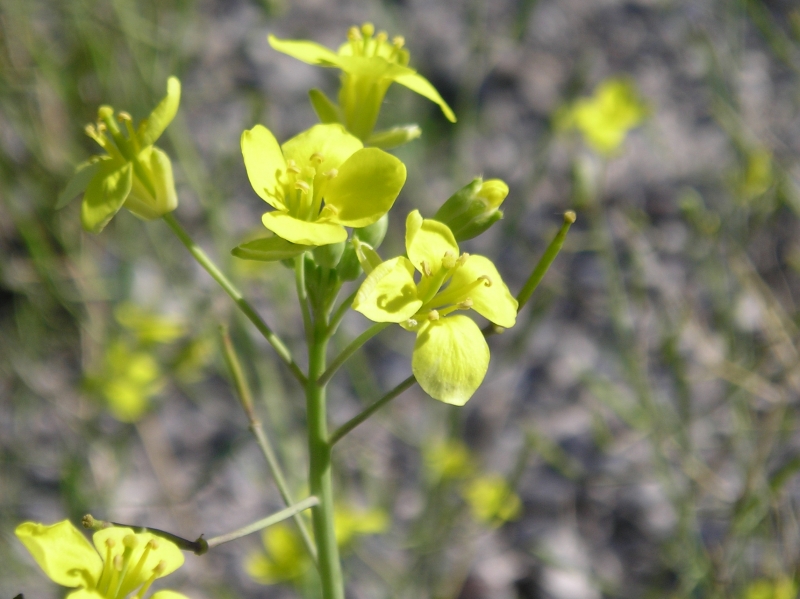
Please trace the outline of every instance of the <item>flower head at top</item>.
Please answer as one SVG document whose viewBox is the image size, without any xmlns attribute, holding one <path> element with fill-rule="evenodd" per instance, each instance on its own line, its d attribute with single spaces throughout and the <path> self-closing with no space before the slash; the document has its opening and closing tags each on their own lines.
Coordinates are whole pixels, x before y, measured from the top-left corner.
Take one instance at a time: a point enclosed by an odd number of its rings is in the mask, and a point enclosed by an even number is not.
<svg viewBox="0 0 800 599">
<path fill-rule="evenodd" d="M 626 79 L 609 79 L 600 84 L 592 97 L 582 98 L 578 100 L 571 106 L 556 115 L 556 127 L 562 129 L 576 129 L 580 131 L 589 147 L 602 155 L 610 155 L 620 147 L 629 131 L 638 126 L 648 114 L 648 107 L 640 97 L 633 83 Z"/>
<path fill-rule="evenodd" d="M 101 106 L 98 111 L 98 124 L 86 125 L 86 133 L 106 151 L 106 155 L 96 155 L 77 167 L 75 175 L 59 198 L 57 208 L 62 207 L 74 197 L 84 192 L 81 214 L 82 225 L 87 231 L 99 233 L 123 206 L 140 218 L 152 220 L 174 210 L 178 204 L 170 158 L 154 144 L 175 116 L 180 102 L 181 88 L 178 78 L 170 77 L 167 83 L 167 94 L 146 119 L 135 130 L 130 114 L 123 112 L 115 113 L 111 106 Z"/>
<path fill-rule="evenodd" d="M 473 320 L 463 315 L 452 315 L 456 311 L 472 309 L 497 325 L 507 328 L 515 324 L 518 304 L 502 280 L 494 264 L 486 257 L 460 253 L 454 235 L 444 223 L 424 218 L 415 210 L 407 216 L 405 243 L 408 257 L 399 257 L 382 262 L 373 268 L 357 292 L 353 308 L 375 322 L 393 322 L 418 333 L 412 357 L 412 370 L 421 387 L 434 398 L 455 405 L 463 405 L 480 385 L 488 368 L 489 349 L 482 332 Z M 419 282 L 415 281 L 415 271 L 421 274 Z"/>
<path fill-rule="evenodd" d="M 174 543 L 149 533 L 135 533 L 131 528 L 113 527 L 100 530 L 93 535 L 94 546 L 67 520 L 58 523 L 50 525 L 28 522 L 20 524 L 14 532 L 49 578 L 58 584 L 77 589 L 69 594 L 67 599 L 142 599 L 154 581 L 171 573 L 183 564 L 185 558 Z M 160 590 L 149 599 L 188 599 L 182 594 L 167 590 Z"/>
<path fill-rule="evenodd" d="M 345 241 L 348 235 L 345 226 L 359 228 L 375 223 L 391 208 L 406 179 L 406 168 L 400 160 L 378 148 L 363 148 L 363 144 L 338 124 L 322 124 L 314 126 L 279 146 L 273 134 L 261 124 L 242 133 L 241 144 L 247 174 L 255 192 L 276 210 L 265 213 L 262 218 L 263 226 L 290 243 L 311 246 L 321 246 Z"/>
<path fill-rule="evenodd" d="M 316 89 L 314 96 L 324 105 L 321 111 L 315 103 L 315 108 L 329 119 L 343 123 L 352 134 L 366 142 L 372 134 L 384 96 L 391 84 L 397 82 L 439 105 L 446 118 L 452 122 L 456 121 L 455 115 L 430 82 L 409 66 L 409 53 L 404 47 L 404 39 L 398 36 L 389 41 L 386 31 L 375 34 L 374 25 L 366 22 L 361 28 L 351 27 L 348 33 L 348 40 L 335 52 L 317 43 L 300 40 L 281 40 L 271 35 L 268 42 L 276 50 L 309 64 L 342 69 L 342 77 L 338 108 Z"/>
</svg>

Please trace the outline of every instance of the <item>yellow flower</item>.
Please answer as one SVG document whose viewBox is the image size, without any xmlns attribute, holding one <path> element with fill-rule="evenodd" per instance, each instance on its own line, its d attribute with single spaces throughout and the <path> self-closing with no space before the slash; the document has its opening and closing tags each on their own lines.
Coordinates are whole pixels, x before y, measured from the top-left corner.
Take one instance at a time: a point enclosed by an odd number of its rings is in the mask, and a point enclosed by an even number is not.
<svg viewBox="0 0 800 599">
<path fill-rule="evenodd" d="M 183 564 L 185 558 L 174 543 L 149 533 L 135 533 L 132 529 L 121 527 L 106 528 L 93 534 L 94 546 L 67 520 L 51 525 L 47 525 L 31 522 L 20 524 L 14 532 L 48 577 L 59 585 L 77 589 L 68 595 L 66 599 L 142 599 L 154 581 L 171 573 Z M 188 599 L 183 595 L 174 591 L 162 590 L 152 595 L 151 599 Z"/>
</svg>

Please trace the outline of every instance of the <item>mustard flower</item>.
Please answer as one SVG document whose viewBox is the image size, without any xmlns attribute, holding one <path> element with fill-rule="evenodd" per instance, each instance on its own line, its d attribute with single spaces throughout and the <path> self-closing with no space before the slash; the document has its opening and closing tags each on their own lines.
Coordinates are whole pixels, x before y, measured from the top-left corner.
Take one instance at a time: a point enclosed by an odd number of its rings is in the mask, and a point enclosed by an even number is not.
<svg viewBox="0 0 800 599">
<path fill-rule="evenodd" d="M 648 114 L 648 107 L 640 97 L 632 82 L 626 79 L 609 79 L 600 84 L 592 97 L 580 99 L 556 116 L 556 127 L 562 129 L 576 129 L 580 131 L 589 147 L 602 155 L 612 154 L 620 147 L 629 131 L 638 126 Z"/>
<path fill-rule="evenodd" d="M 391 208 L 406 179 L 406 168 L 400 160 L 377 148 L 363 148 L 363 144 L 338 124 L 316 125 L 279 146 L 273 134 L 261 124 L 242 133 L 241 146 L 248 177 L 255 192 L 276 210 L 263 214 L 262 221 L 265 227 L 286 241 L 305 246 L 321 246 L 345 241 L 348 236 L 344 226 L 361 228 L 376 222 Z"/>
<path fill-rule="evenodd" d="M 153 145 L 173 119 L 179 107 L 181 88 L 178 78 L 170 77 L 167 83 L 167 95 L 135 131 L 131 116 L 125 112 L 118 112 L 115 121 L 113 108 L 102 105 L 98 111 L 98 124 L 86 126 L 86 133 L 106 151 L 107 155 L 96 155 L 77 167 L 76 174 L 59 197 L 56 208 L 61 208 L 74 197 L 84 192 L 81 214 L 82 225 L 88 232 L 99 233 L 123 206 L 141 219 L 152 220 L 174 210 L 178 204 L 170 159 L 163 151 Z M 117 120 L 125 125 L 126 134 L 120 129 Z"/>
<path fill-rule="evenodd" d="M 66 599 L 143 599 L 153 582 L 173 572 L 183 564 L 185 558 L 174 543 L 149 533 L 136 533 L 131 528 L 113 527 L 101 530 L 93 534 L 94 547 L 67 519 L 58 523 L 50 525 L 28 522 L 19 525 L 14 532 L 48 577 L 59 585 L 77 589 L 68 595 Z M 161 590 L 152 595 L 150 599 L 187 599 L 185 595 L 169 590 Z"/>
<path fill-rule="evenodd" d="M 502 280 L 494 264 L 486 257 L 460 253 L 454 235 L 446 225 L 431 219 L 425 219 L 415 210 L 407 216 L 405 242 L 408 257 L 399 257 L 380 263 L 372 269 L 358 291 L 352 307 L 373 321 L 398 323 L 417 334 L 412 360 L 412 370 L 421 387 L 432 397 L 449 404 L 464 405 L 483 380 L 489 364 L 489 349 L 482 332 L 473 320 L 463 315 L 450 315 L 455 311 L 473 309 L 496 325 L 507 328 L 515 324 L 518 303 Z M 415 281 L 415 271 L 420 273 L 419 283 Z"/>
<path fill-rule="evenodd" d="M 376 35 L 372 24 L 366 23 L 360 28 L 353 26 L 348 33 L 348 40 L 335 52 L 315 42 L 296 40 L 282 40 L 270 35 L 269 42 L 274 49 L 309 64 L 340 69 L 342 74 L 338 108 L 318 90 L 314 90 L 311 97 L 315 107 L 323 122 L 342 122 L 353 135 L 366 142 L 371 136 L 386 92 L 392 83 L 399 83 L 437 104 L 449 121 L 456 122 L 455 114 L 428 80 L 408 66 L 410 54 L 404 48 L 404 40 L 400 35 L 389 42 L 387 32 L 380 32 Z M 395 132 L 411 138 L 419 135 L 419 130 L 414 128 Z"/>
</svg>

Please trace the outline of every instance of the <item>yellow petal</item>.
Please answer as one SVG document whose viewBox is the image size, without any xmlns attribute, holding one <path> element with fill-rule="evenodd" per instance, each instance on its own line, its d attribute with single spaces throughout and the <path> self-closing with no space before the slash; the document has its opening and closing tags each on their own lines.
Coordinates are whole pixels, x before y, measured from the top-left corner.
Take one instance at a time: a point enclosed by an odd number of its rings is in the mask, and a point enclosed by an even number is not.
<svg viewBox="0 0 800 599">
<path fill-rule="evenodd" d="M 408 215 L 406 222 L 406 235 L 405 240 L 408 256 L 416 269 L 423 273 L 423 261 L 427 264 L 431 272 L 435 273 L 441 269 L 442 259 L 447 252 L 454 258 L 458 257 L 459 249 L 454 237 L 449 228 L 442 223 L 431 219 L 423 219 L 417 209 Z"/>
<path fill-rule="evenodd" d="M 257 125 L 252 129 L 244 131 L 241 137 L 241 148 L 248 177 L 255 192 L 265 201 L 273 207 L 280 210 L 285 208 L 283 182 L 286 175 L 286 162 L 280 147 L 273 134 L 265 126 Z"/>
<path fill-rule="evenodd" d="M 422 301 L 417 298 L 413 266 L 409 260 L 404 257 L 398 257 L 382 263 L 372 270 L 359 289 L 353 304 L 353 309 L 363 314 L 368 318 L 376 322 L 391 322 L 398 323 L 409 319 L 417 312 L 422 305 Z"/>
<path fill-rule="evenodd" d="M 25 546 L 48 577 L 58 584 L 69 587 L 91 587 L 95 585 L 103 568 L 102 560 L 87 539 L 67 520 L 51 525 L 46 525 L 30 522 L 23 523 L 15 529 L 15 534 Z"/>
<path fill-rule="evenodd" d="M 342 225 L 330 222 L 311 222 L 298 219 L 285 212 L 275 211 L 266 213 L 262 217 L 262 222 L 265 227 L 280 237 L 295 244 L 311 246 L 318 246 L 341 242 L 347 240 L 347 232 Z"/>
<path fill-rule="evenodd" d="M 480 385 L 487 371 L 489 362 L 489 349 L 484 337 L 478 326 L 468 317 L 461 315 L 455 315 L 427 323 L 421 327 L 417 337 L 412 358 L 412 370 L 421 387 L 433 398 L 454 405 L 464 405 Z"/>
<path fill-rule="evenodd" d="M 469 285 L 481 277 L 488 277 L 487 284 L 482 284 L 469 291 L 468 296 L 473 302 L 472 309 L 494 323 L 505 328 L 511 328 L 515 323 L 518 305 L 517 301 L 506 286 L 492 261 L 485 257 L 471 254 L 464 264 L 456 271 L 451 280 L 448 290 L 453 289 L 454 291 L 463 286 Z"/>
</svg>

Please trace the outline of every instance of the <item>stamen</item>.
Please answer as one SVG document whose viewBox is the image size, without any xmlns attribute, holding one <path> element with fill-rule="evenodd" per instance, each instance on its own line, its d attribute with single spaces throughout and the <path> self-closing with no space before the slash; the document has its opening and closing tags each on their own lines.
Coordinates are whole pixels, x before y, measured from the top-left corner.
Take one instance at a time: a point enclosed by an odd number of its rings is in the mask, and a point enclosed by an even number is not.
<svg viewBox="0 0 800 599">
<path fill-rule="evenodd" d="M 104 593 L 107 591 L 111 581 L 113 561 L 112 554 L 113 549 L 116 543 L 113 538 L 108 538 L 105 543 L 106 547 L 106 553 L 104 561 L 104 566 L 100 578 L 97 583 L 97 588 L 99 592 Z"/>
<path fill-rule="evenodd" d="M 304 181 L 296 181 L 294 187 L 299 190 L 303 193 L 307 193 L 310 191 L 310 187 L 308 183 Z"/>
<path fill-rule="evenodd" d="M 361 30 L 361 31 L 365 37 L 371 37 L 374 33 L 375 29 L 373 24 L 369 22 L 367 22 L 362 25 Z"/>
<path fill-rule="evenodd" d="M 457 305 L 459 309 L 464 309 L 464 310 L 472 308 L 473 304 L 473 300 L 469 297 L 468 297 Z"/>
<path fill-rule="evenodd" d="M 143 569 L 151 550 L 158 549 L 159 545 L 158 541 L 154 537 L 146 543 L 143 551 L 136 565 L 133 570 L 129 572 L 128 579 L 132 581 L 137 581 L 141 579 L 141 573 Z"/>
<path fill-rule="evenodd" d="M 122 571 L 122 569 L 124 564 L 123 555 L 121 554 L 117 554 L 113 559 L 113 564 L 114 568 L 118 571 Z"/>
<path fill-rule="evenodd" d="M 407 326 L 411 327 L 412 328 L 418 326 L 418 322 L 417 320 L 413 318 L 409 318 L 406 322 Z"/>
<path fill-rule="evenodd" d="M 316 152 L 311 155 L 310 160 L 310 161 L 319 165 L 320 164 L 325 160 L 324 156 L 320 153 Z"/>
<path fill-rule="evenodd" d="M 432 270 L 430 265 L 426 260 L 422 260 L 420 265 L 421 269 L 421 271 L 425 276 L 430 277 L 432 274 Z"/>
<path fill-rule="evenodd" d="M 348 36 L 349 41 L 357 41 L 362 39 L 361 32 L 357 26 L 352 26 L 348 31 L 347 38 Z"/>
<path fill-rule="evenodd" d="M 397 35 L 399 36 L 395 36 L 392 40 L 393 45 L 398 49 L 402 48 L 404 46 L 405 42 L 405 38 L 403 36 Z"/>
<path fill-rule="evenodd" d="M 435 309 L 432 309 L 428 314 L 427 317 L 430 322 L 438 321 L 440 317 L 439 311 Z"/>
<path fill-rule="evenodd" d="M 117 119 L 121 122 L 132 121 L 132 118 L 130 114 L 125 111 L 122 111 L 117 114 Z"/>
<path fill-rule="evenodd" d="M 451 251 L 446 251 L 442 259 L 442 267 L 449 269 L 453 268 L 456 264 L 456 258 Z"/>
<path fill-rule="evenodd" d="M 295 161 L 291 159 L 287 160 L 287 172 L 297 175 L 301 172 L 297 165 Z"/>
<path fill-rule="evenodd" d="M 166 564 L 162 559 L 154 569 L 150 577 L 140 589 L 135 596 L 134 599 L 141 599 L 149 589 L 155 579 L 161 576 L 166 568 Z"/>
<path fill-rule="evenodd" d="M 98 132 L 102 133 L 106 131 L 108 129 L 107 128 L 104 122 L 100 121 L 99 123 L 98 121 L 97 128 Z"/>
<path fill-rule="evenodd" d="M 463 252 L 457 261 L 458 266 L 462 266 L 466 262 L 469 257 L 469 253 Z"/>
<path fill-rule="evenodd" d="M 338 169 L 334 168 L 333 168 L 328 171 L 324 173 L 324 176 L 329 179 L 333 179 L 334 178 L 338 175 Z"/>
<path fill-rule="evenodd" d="M 380 31 L 375 37 L 376 42 L 380 45 L 386 42 L 388 38 L 388 35 L 386 31 Z"/>
</svg>

